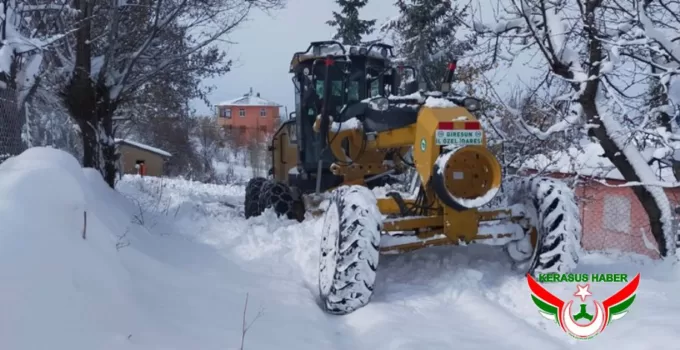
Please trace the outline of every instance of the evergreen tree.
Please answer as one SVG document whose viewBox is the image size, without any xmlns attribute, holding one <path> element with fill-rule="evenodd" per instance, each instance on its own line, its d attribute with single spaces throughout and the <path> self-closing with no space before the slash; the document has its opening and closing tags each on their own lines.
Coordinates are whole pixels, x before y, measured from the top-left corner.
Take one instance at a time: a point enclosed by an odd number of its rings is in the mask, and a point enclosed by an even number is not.
<svg viewBox="0 0 680 350">
<path fill-rule="evenodd" d="M 435 90 L 439 88 L 445 74 L 446 64 L 455 60 L 466 51 L 470 50 L 474 47 L 475 37 L 472 33 L 466 37 L 460 38 L 456 37 L 458 30 L 467 14 L 467 7 L 452 6 L 451 2 L 447 0 L 399 0 L 395 3 L 399 9 L 399 18 L 392 21 L 382 29 L 393 30 L 396 50 L 403 59 L 418 70 L 418 74 L 421 81 L 427 84 L 428 90 Z"/>
<path fill-rule="evenodd" d="M 367 35 L 372 33 L 376 20 L 363 20 L 359 19 L 359 10 L 367 4 L 368 0 L 335 0 L 341 9 L 340 13 L 333 11 L 333 19 L 326 22 L 329 26 L 337 27 L 337 32 L 332 39 L 341 41 L 344 45 L 357 45 L 361 43 L 362 35 Z"/>
</svg>

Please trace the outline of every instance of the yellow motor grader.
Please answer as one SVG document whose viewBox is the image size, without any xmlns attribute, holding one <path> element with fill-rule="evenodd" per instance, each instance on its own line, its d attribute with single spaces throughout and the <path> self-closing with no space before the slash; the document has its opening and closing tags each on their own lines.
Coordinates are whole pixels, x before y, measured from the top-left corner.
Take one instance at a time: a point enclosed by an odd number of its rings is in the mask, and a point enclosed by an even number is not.
<svg viewBox="0 0 680 350">
<path fill-rule="evenodd" d="M 319 293 L 325 311 L 334 314 L 347 314 L 367 304 L 372 296 L 380 254 L 405 252 L 430 246 L 478 243 L 502 246 L 519 268 L 535 276 L 539 273 L 565 273 L 574 268 L 579 258 L 581 231 L 579 212 L 573 193 L 564 183 L 550 178 L 532 177 L 508 179 L 502 184 L 501 165 L 487 147 L 487 136 L 479 119 L 473 114 L 480 104 L 477 99 L 456 97 L 449 91 L 455 71 L 455 62 L 449 65 L 446 79 L 440 91 L 427 93 L 418 87 L 414 69 L 392 64 L 391 46 L 381 44 L 347 48 L 335 41 L 313 42 L 307 51 L 295 53 L 290 68 L 296 90 L 296 110 L 274 135 L 271 147 L 273 168 L 269 178 L 253 178 L 247 185 L 245 203 L 246 218 L 259 215 L 268 207 L 278 214 L 302 221 L 320 197 L 329 203 L 324 208 L 319 270 Z M 419 187 L 411 196 L 392 191 L 384 198 L 377 198 L 371 188 L 387 183 L 381 180 L 405 171 L 410 167 L 416 170 Z M 500 190 L 506 205 L 501 208 L 490 208 L 490 204 Z"/>
</svg>

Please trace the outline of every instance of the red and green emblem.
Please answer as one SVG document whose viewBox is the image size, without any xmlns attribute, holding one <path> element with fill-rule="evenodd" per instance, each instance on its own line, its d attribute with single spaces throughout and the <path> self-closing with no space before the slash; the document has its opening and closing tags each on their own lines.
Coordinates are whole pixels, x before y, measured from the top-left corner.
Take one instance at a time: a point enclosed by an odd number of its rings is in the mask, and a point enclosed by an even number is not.
<svg viewBox="0 0 680 350">
<path fill-rule="evenodd" d="M 581 302 L 579 313 L 573 314 L 571 310 L 573 301 L 566 302 L 557 297 L 542 286 L 531 276 L 527 275 L 528 284 L 532 294 L 532 299 L 539 311 L 545 318 L 553 320 L 567 333 L 578 339 L 589 339 L 599 334 L 608 326 L 611 321 L 620 319 L 627 313 L 635 298 L 640 279 L 639 273 L 629 282 L 613 295 L 601 302 L 594 300 L 595 312 L 593 316 L 586 311 L 586 304 Z M 589 290 L 590 284 L 584 286 L 578 285 L 577 291 L 574 295 L 580 297 L 583 302 L 588 296 L 592 295 Z"/>
</svg>

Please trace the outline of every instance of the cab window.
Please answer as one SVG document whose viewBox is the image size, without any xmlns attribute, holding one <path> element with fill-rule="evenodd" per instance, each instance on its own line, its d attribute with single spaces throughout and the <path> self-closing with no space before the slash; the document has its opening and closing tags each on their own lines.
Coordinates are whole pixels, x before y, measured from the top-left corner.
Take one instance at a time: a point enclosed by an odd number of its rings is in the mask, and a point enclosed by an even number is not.
<svg viewBox="0 0 680 350">
<path fill-rule="evenodd" d="M 351 81 L 348 88 L 348 101 L 359 101 L 359 81 Z"/>
<path fill-rule="evenodd" d="M 335 80 L 331 82 L 331 95 L 334 96 L 342 96 L 342 81 L 339 81 Z M 317 79 L 315 88 L 317 94 L 320 98 L 323 97 L 324 91 L 324 81 L 322 80 L 318 80 Z"/>
<path fill-rule="evenodd" d="M 370 83 L 370 97 L 375 97 L 380 95 L 379 82 L 379 81 L 377 78 Z"/>
</svg>

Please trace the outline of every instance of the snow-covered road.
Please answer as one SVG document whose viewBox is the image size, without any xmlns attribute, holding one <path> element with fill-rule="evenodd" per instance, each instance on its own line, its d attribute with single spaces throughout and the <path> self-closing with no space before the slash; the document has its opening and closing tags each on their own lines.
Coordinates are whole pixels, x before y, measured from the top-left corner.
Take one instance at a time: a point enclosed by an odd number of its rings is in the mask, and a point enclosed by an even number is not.
<svg viewBox="0 0 680 350">
<path fill-rule="evenodd" d="M 0 307 L 0 349 L 68 349 L 78 350 L 135 349 L 238 349 L 241 342 L 243 307 L 248 292 L 248 323 L 261 311 L 245 337 L 244 349 L 581 349 L 680 349 L 679 314 L 680 269 L 676 266 L 633 257 L 586 254 L 577 272 L 643 274 L 638 296 L 628 315 L 610 325 L 605 332 L 590 341 L 573 341 L 554 324 L 541 317 L 532 302 L 526 282 L 521 273 L 512 270 L 500 249 L 482 246 L 432 248 L 403 255 L 381 257 L 375 295 L 369 305 L 347 316 L 326 315 L 317 305 L 317 268 L 321 221 L 315 218 L 301 223 L 276 218 L 270 213 L 247 221 L 223 202 L 235 203 L 242 199 L 243 187 L 215 186 L 174 179 L 126 177 L 117 185 L 121 195 L 108 189 L 94 172 L 77 169 L 77 164 L 51 150 L 37 149 L 0 165 Z M 574 285 L 551 285 L 547 288 L 560 297 L 570 297 L 576 290 Z M 596 284 L 592 291 L 601 300 L 615 291 L 618 285 Z M 82 240 L 83 211 L 88 211 L 87 238 Z"/>
</svg>

